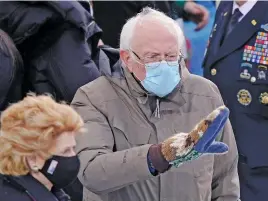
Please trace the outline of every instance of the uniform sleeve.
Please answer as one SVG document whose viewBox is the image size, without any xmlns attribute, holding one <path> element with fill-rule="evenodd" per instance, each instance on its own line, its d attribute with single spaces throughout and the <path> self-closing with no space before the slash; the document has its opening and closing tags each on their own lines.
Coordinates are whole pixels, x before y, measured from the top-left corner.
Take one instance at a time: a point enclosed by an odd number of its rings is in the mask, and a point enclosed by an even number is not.
<svg viewBox="0 0 268 201">
<path fill-rule="evenodd" d="M 228 120 L 224 128 L 220 139 L 219 140 L 225 143 L 229 146 L 229 150 L 227 154 L 221 155 L 215 155 L 214 160 L 214 169 L 212 185 L 212 201 L 238 201 L 240 197 L 240 193 L 239 180 L 237 169 L 238 159 L 238 153 L 235 139 L 231 124 L 229 120 Z M 224 105 L 220 95 L 218 88 L 214 86 L 216 94 L 218 92 L 218 101 L 217 105 Z"/>
<path fill-rule="evenodd" d="M 99 111 L 92 104 L 83 90 L 80 88 L 77 92 L 71 105 L 82 117 L 85 123 L 86 132 L 78 136 L 77 141 L 77 152 L 81 162 L 81 166 L 79 176 L 78 176 L 83 185 L 89 190 L 97 194 L 103 194 L 111 192 L 135 182 L 153 177 L 149 171 L 147 163 L 147 156 L 148 150 L 151 145 L 145 145 L 121 151 L 113 152 L 114 144 L 114 140 L 113 133 L 105 116 Z"/>
</svg>

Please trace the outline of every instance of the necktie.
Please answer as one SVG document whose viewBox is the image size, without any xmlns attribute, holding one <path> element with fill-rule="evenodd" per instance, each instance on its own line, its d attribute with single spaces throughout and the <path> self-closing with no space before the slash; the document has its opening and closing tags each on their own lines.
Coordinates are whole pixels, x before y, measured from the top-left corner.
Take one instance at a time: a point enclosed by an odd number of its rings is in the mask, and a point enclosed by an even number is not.
<svg viewBox="0 0 268 201">
<path fill-rule="evenodd" d="M 232 16 L 231 17 L 231 18 L 228 25 L 226 33 L 225 38 L 230 34 L 233 29 L 238 23 L 240 21 L 238 21 L 241 16 L 243 15 L 238 8 L 236 8 Z"/>
</svg>

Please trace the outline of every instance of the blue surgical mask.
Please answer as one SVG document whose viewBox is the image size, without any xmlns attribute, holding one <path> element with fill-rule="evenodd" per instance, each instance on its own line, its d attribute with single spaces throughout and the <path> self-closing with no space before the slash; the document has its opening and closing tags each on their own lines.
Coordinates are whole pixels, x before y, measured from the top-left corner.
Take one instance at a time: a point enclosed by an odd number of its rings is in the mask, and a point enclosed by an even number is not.
<svg viewBox="0 0 268 201">
<path fill-rule="evenodd" d="M 159 97 L 163 97 L 171 93 L 178 84 L 179 83 L 181 78 L 180 76 L 179 69 L 179 65 L 178 61 L 170 62 L 169 61 L 169 65 L 166 61 L 160 61 L 162 62 L 158 62 L 145 64 L 146 71 L 146 75 L 145 79 L 141 82 L 142 86 L 149 92 L 154 94 Z"/>
</svg>

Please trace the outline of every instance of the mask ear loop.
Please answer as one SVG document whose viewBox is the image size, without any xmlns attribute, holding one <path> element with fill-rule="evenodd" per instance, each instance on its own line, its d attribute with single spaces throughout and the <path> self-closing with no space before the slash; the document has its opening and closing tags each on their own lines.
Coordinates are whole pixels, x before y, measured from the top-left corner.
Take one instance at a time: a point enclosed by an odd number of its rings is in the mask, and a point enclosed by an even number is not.
<svg viewBox="0 0 268 201">
<path fill-rule="evenodd" d="M 181 50 L 179 52 L 179 60 L 178 63 L 179 61 L 179 65 L 184 58 L 185 58 Z"/>
<path fill-rule="evenodd" d="M 186 68 L 187 70 L 186 63 L 185 62 L 183 53 L 182 53 L 180 49 L 179 53 L 180 53 L 179 61 L 178 59 L 179 67 L 179 71 L 181 78 L 181 82 L 180 80 L 181 84 L 179 85 L 179 89 L 180 91 L 183 84 L 183 72 L 182 74 L 183 68 Z"/>
</svg>

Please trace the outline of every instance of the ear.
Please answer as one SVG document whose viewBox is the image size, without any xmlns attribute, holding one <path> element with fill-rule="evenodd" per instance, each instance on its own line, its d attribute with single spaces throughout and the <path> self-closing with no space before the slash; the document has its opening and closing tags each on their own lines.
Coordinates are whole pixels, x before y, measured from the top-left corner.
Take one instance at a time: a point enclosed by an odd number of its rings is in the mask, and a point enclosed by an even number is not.
<svg viewBox="0 0 268 201">
<path fill-rule="evenodd" d="M 120 50 L 120 58 L 125 66 L 126 67 L 128 68 L 130 72 L 133 72 L 133 70 L 131 66 L 133 65 L 129 65 L 130 59 L 131 59 L 130 54 L 128 51 L 124 50 Z"/>
<path fill-rule="evenodd" d="M 45 160 L 40 157 L 36 155 L 32 155 L 34 156 L 26 156 L 26 160 L 28 164 L 31 171 L 38 171 L 38 170 L 42 169 L 43 165 L 44 167 Z"/>
<path fill-rule="evenodd" d="M 39 168 L 37 165 L 37 158 L 34 154 L 33 156 L 26 156 L 26 161 L 28 165 L 30 170 L 32 170 L 36 169 L 36 166 Z"/>
</svg>

